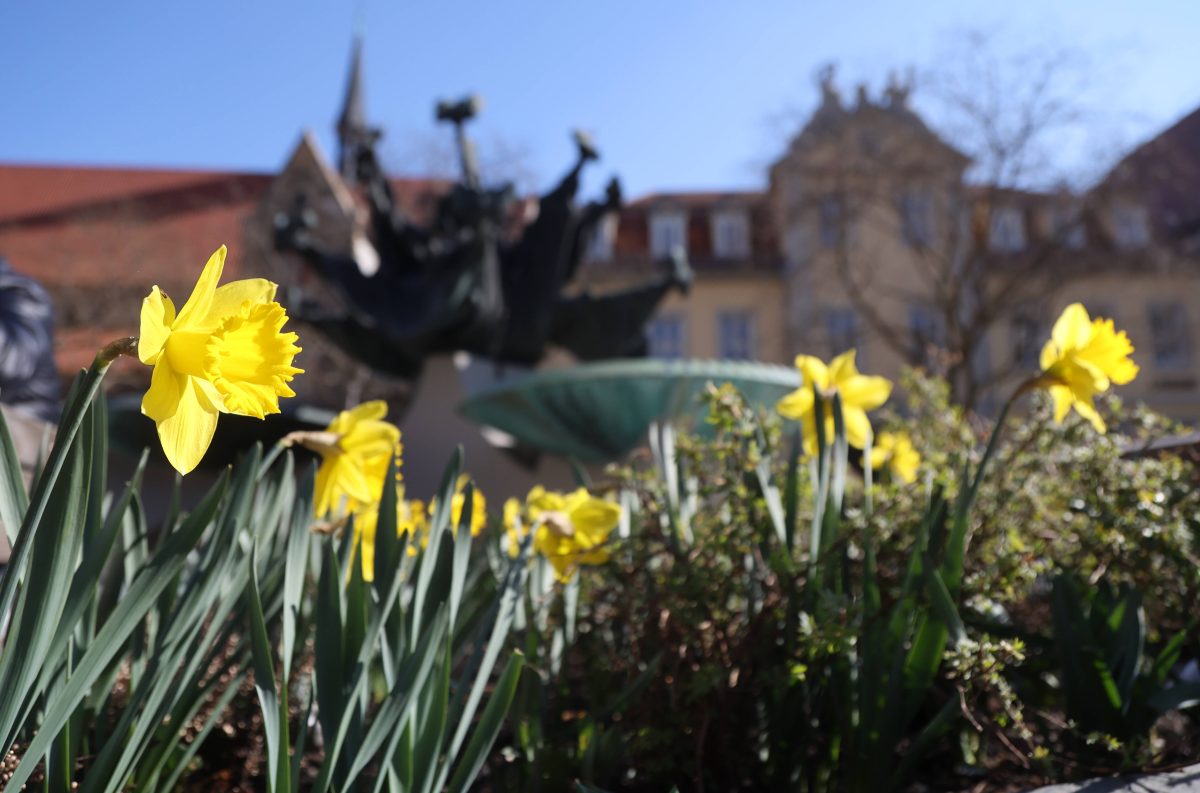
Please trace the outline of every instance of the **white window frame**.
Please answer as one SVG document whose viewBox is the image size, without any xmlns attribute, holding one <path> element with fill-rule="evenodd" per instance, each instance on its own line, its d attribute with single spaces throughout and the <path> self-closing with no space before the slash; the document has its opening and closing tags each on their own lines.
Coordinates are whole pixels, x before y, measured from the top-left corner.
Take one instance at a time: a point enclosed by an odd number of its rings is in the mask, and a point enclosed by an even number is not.
<svg viewBox="0 0 1200 793">
<path fill-rule="evenodd" d="M 719 312 L 717 316 L 717 343 L 718 357 L 725 360 L 755 360 L 755 315 L 753 311 L 742 309 L 731 309 Z M 736 330 L 736 334 L 731 331 Z"/>
<path fill-rule="evenodd" d="M 711 213 L 710 220 L 713 256 L 722 259 L 748 259 L 751 252 L 749 213 L 743 209 L 722 209 Z"/>
<path fill-rule="evenodd" d="M 657 259 L 671 256 L 676 246 L 681 246 L 686 253 L 687 247 L 688 217 L 686 212 L 682 210 L 659 210 L 652 213 L 650 217 L 650 250 L 651 256 Z"/>
<path fill-rule="evenodd" d="M 685 317 L 678 313 L 664 313 L 655 317 L 647 324 L 646 333 L 649 357 L 667 360 L 676 360 L 684 358 L 687 353 L 687 326 Z"/>
</svg>

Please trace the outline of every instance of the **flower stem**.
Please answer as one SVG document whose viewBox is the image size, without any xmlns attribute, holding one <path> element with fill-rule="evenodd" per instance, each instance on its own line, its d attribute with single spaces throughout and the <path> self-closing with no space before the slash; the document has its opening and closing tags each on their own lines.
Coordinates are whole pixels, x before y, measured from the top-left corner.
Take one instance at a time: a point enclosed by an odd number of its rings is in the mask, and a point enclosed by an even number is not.
<svg viewBox="0 0 1200 793">
<path fill-rule="evenodd" d="M 126 337 L 111 342 L 101 349 L 96 355 L 94 366 L 99 370 L 106 369 L 118 357 L 122 355 L 133 357 L 137 356 L 138 337 Z"/>
</svg>

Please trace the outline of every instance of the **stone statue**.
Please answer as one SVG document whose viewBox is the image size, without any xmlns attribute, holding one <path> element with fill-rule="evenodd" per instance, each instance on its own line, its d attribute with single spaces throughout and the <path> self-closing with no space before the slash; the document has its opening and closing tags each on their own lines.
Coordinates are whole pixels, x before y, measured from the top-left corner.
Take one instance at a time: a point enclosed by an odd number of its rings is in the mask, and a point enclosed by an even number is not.
<svg viewBox="0 0 1200 793">
<path fill-rule="evenodd" d="M 462 166 L 462 179 L 441 198 L 431 225 L 419 229 L 400 214 L 374 149 L 379 135 L 361 137 L 357 153 L 357 182 L 363 188 L 370 210 L 370 234 L 380 265 L 369 276 L 350 253 L 326 250 L 315 243 L 309 230 L 314 220 L 300 199 L 291 212 L 277 219 L 276 248 L 298 252 L 340 299 L 345 310 L 322 309 L 302 295 L 291 299 L 296 319 L 313 325 L 351 356 L 377 370 L 407 378 L 417 378 L 426 356 L 460 349 L 502 363 L 536 364 L 550 345 L 562 346 L 584 360 L 645 354 L 644 326 L 660 302 L 672 288 L 687 289 L 692 275 L 684 259 L 675 259 L 669 272 L 641 286 L 598 297 L 585 293 L 567 297 L 562 292 L 582 262 L 586 241 L 608 214 L 621 207 L 620 185 L 613 179 L 604 199 L 578 208 L 575 202 L 584 166 L 599 157 L 588 136 L 576 133 L 577 161 L 556 187 L 540 198 L 537 216 L 511 244 L 501 242 L 501 230 L 509 223 L 515 198 L 512 186 L 484 187 L 464 124 L 480 109 L 479 99 L 438 103 L 437 117 L 454 125 Z"/>
</svg>

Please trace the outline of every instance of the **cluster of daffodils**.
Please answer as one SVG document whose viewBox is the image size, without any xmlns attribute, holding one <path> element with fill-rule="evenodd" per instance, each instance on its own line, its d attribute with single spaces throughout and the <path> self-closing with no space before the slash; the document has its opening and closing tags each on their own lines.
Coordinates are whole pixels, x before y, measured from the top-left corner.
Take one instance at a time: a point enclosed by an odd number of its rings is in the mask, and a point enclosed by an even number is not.
<svg viewBox="0 0 1200 793">
<path fill-rule="evenodd" d="M 363 580 L 370 582 L 374 580 L 376 542 L 379 512 L 389 461 L 396 458 L 396 498 L 397 536 L 408 535 L 407 554 L 415 555 L 428 545 L 430 522 L 437 508 L 436 498 L 426 506 L 422 500 L 406 498 L 400 468 L 402 448 L 399 429 L 385 420 L 387 408 L 383 401 L 371 401 L 340 413 L 323 432 L 293 432 L 288 438 L 318 453 L 322 459 L 317 475 L 314 512 L 324 530 L 337 531 L 353 518 L 354 546 L 360 558 Z M 474 490 L 469 531 L 477 537 L 487 525 L 486 501 L 482 493 Z M 465 486 L 470 480 L 464 473 L 457 481 L 451 504 L 451 529 L 456 533 L 461 520 L 465 502 Z"/>
<path fill-rule="evenodd" d="M 279 411 L 279 398 L 295 396 L 288 384 L 302 370 L 292 365 L 298 352 L 297 334 L 281 330 L 289 318 L 275 298 L 277 285 L 264 279 L 245 279 L 219 285 L 227 254 L 224 245 L 209 258 L 189 298 L 179 310 L 157 285 L 142 302 L 137 358 L 154 369 L 141 411 L 154 421 L 166 458 L 183 475 L 196 468 L 211 444 L 220 412 L 260 418 Z M 320 454 L 314 506 L 316 517 L 335 530 L 353 518 L 364 578 L 372 580 L 378 511 L 389 466 L 396 459 L 398 532 L 410 535 L 409 553 L 428 544 L 429 522 L 438 504 L 405 499 L 399 472 L 400 431 L 386 420 L 386 404 L 376 400 L 340 413 L 323 432 L 294 433 L 292 438 Z M 886 378 L 859 373 L 853 349 L 827 363 L 806 354 L 795 359 L 804 385 L 778 401 L 777 412 L 802 424 L 804 452 L 812 456 L 818 451 L 818 427 L 829 440 L 835 435 L 835 404 L 839 405 L 847 444 L 869 452 L 866 461 L 872 468 L 886 468 L 895 480 L 911 484 L 917 477 L 921 457 L 906 434 L 883 432 L 875 439 L 867 413 L 885 404 L 894 386 Z M 1110 319 L 1092 318 L 1080 303 L 1069 305 L 1055 324 L 1040 356 L 1041 374 L 1026 381 L 1012 397 L 1037 388 L 1050 392 L 1057 423 L 1073 409 L 1102 433 L 1107 429 L 1092 400 L 1115 384 L 1129 384 L 1138 373 L 1130 340 Z M 581 489 L 565 494 L 534 487 L 523 503 L 511 498 L 504 507 L 507 551 L 515 557 L 521 542 L 532 532 L 534 549 L 548 559 L 560 580 L 569 580 L 580 565 L 603 563 L 608 557 L 608 538 L 620 519 L 620 508 Z M 487 525 L 486 500 L 474 489 L 469 532 L 476 537 Z M 466 476 L 459 478 L 451 506 L 451 525 L 456 532 L 466 502 Z"/>
<path fill-rule="evenodd" d="M 875 439 L 867 413 L 882 406 L 891 394 L 893 384 L 885 378 L 858 373 L 854 349 L 835 357 L 828 365 L 813 356 L 799 355 L 795 363 L 803 378 L 803 386 L 782 398 L 775 406 L 780 416 L 801 422 L 805 454 L 814 455 L 817 451 L 817 427 L 820 420 L 825 439 L 834 437 L 834 395 L 840 398 L 846 441 L 850 446 L 864 451 L 871 444 L 868 463 L 874 469 L 886 468 L 894 479 L 907 483 L 915 482 L 921 459 L 908 434 L 884 432 Z M 1094 397 L 1113 386 L 1131 383 L 1139 369 L 1130 356 L 1135 350 L 1125 332 L 1116 330 L 1112 319 L 1092 318 L 1080 303 L 1069 305 L 1056 322 L 1039 358 L 1042 373 L 1026 381 L 1014 392 L 1013 399 L 1030 390 L 1047 390 L 1054 403 L 1054 420 L 1060 424 L 1072 409 L 1092 424 L 1101 434 L 1107 430 L 1093 403 Z M 817 393 L 821 396 L 821 416 L 817 416 Z"/>
<path fill-rule="evenodd" d="M 533 549 L 549 561 L 559 581 L 568 582 L 580 566 L 602 564 L 609 559 L 608 539 L 621 517 L 620 506 L 610 501 L 593 497 L 583 488 L 564 494 L 536 486 L 528 493 L 524 504 L 514 498 L 507 501 L 504 508 L 507 552 L 512 557 L 517 557 L 521 542 L 533 531 Z"/>
</svg>

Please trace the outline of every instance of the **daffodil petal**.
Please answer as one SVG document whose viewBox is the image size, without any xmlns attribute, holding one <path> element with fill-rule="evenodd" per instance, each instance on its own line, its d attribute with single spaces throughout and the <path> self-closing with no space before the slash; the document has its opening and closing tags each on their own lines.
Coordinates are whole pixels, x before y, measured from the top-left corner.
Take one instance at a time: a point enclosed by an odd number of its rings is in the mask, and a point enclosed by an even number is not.
<svg viewBox="0 0 1200 793">
<path fill-rule="evenodd" d="M 806 384 L 786 395 L 779 400 L 776 405 L 777 412 L 785 418 L 799 420 L 814 410 L 814 396 L 811 385 Z"/>
<path fill-rule="evenodd" d="M 891 382 L 883 377 L 856 374 L 841 382 L 835 380 L 835 384 L 842 398 L 843 405 L 856 407 L 866 410 L 873 410 L 883 405 L 890 396 L 893 386 Z"/>
<path fill-rule="evenodd" d="M 838 388 L 843 381 L 858 376 L 858 371 L 856 365 L 856 349 L 850 349 L 835 357 L 828 366 L 829 387 Z"/>
<path fill-rule="evenodd" d="M 1106 434 L 1106 426 L 1104 421 L 1091 403 L 1086 401 L 1077 399 L 1072 403 L 1075 411 L 1090 422 L 1098 433 L 1102 434 Z"/>
<path fill-rule="evenodd" d="M 173 414 L 157 422 L 158 434 L 166 456 L 171 465 L 182 474 L 187 474 L 197 466 L 210 445 L 217 424 L 218 410 L 198 388 L 191 377 L 183 377 L 176 409 Z"/>
<path fill-rule="evenodd" d="M 846 433 L 846 439 L 850 446 L 860 449 L 864 448 L 871 435 L 871 427 L 866 412 L 862 408 L 845 405 L 842 410 Z"/>
<path fill-rule="evenodd" d="M 1060 357 L 1060 350 L 1052 338 L 1044 344 L 1040 356 L 1039 365 L 1044 372 L 1050 370 Z"/>
<path fill-rule="evenodd" d="M 387 403 L 382 400 L 371 400 L 339 413 L 328 427 L 328 431 L 340 435 L 346 435 L 356 426 L 362 422 L 382 420 L 386 416 L 387 410 Z"/>
<path fill-rule="evenodd" d="M 1082 347 L 1088 342 L 1092 331 L 1091 321 L 1085 308 L 1079 303 L 1073 303 L 1065 309 L 1053 327 L 1051 337 L 1061 353 Z"/>
<path fill-rule="evenodd" d="M 400 439 L 400 432 L 394 425 L 381 421 L 371 421 L 358 424 L 340 439 L 339 445 L 345 452 L 357 455 L 363 458 L 380 457 L 387 457 L 391 455 Z"/>
<path fill-rule="evenodd" d="M 795 358 L 795 366 L 802 374 L 804 386 L 810 389 L 814 386 L 823 390 L 828 388 L 830 381 L 829 370 L 821 360 L 813 356 L 800 355 Z"/>
<path fill-rule="evenodd" d="M 621 509 L 615 504 L 600 499 L 590 498 L 568 514 L 575 529 L 577 543 L 586 547 L 595 546 L 605 541 L 620 519 Z"/>
<path fill-rule="evenodd" d="M 1054 405 L 1054 419 L 1056 423 L 1062 423 L 1065 417 L 1070 410 L 1071 406 L 1074 401 L 1074 397 L 1070 388 L 1066 386 L 1054 386 L 1050 388 L 1050 392 Z"/>
<path fill-rule="evenodd" d="M 141 308 L 138 347 L 138 355 L 141 362 L 148 365 L 154 365 L 161 355 L 171 331 L 171 326 L 175 319 L 175 310 L 172 302 L 157 286 L 153 286 L 151 292 L 144 300 Z"/>
<path fill-rule="evenodd" d="M 254 305 L 273 302 L 278 285 L 266 279 L 256 278 L 233 281 L 216 288 L 204 325 L 218 326 L 225 317 L 239 313 L 246 302 Z"/>
<path fill-rule="evenodd" d="M 186 376 L 175 373 L 165 361 L 160 360 L 153 368 L 151 378 L 151 385 L 143 397 L 141 408 L 142 413 L 157 423 L 167 419 L 174 415 L 178 407 L 187 380 Z"/>
<path fill-rule="evenodd" d="M 204 328 L 204 322 L 208 319 L 227 254 L 226 246 L 222 245 L 209 258 L 190 296 L 175 320 L 175 329 Z"/>
</svg>

